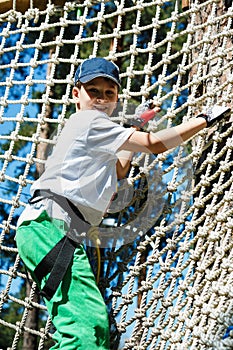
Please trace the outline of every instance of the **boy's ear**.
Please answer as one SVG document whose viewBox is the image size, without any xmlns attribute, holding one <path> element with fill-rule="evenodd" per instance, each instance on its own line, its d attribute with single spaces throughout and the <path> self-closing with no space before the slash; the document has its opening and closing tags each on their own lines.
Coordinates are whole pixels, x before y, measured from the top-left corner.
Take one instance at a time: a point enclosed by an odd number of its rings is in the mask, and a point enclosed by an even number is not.
<svg viewBox="0 0 233 350">
<path fill-rule="evenodd" d="M 80 108 L 80 106 L 79 101 L 80 103 L 79 95 L 79 91 L 78 87 L 74 86 L 72 92 L 73 98 L 75 102 L 77 110 L 81 109 Z"/>
<path fill-rule="evenodd" d="M 73 98 L 76 100 L 77 98 L 79 101 L 79 91 L 78 87 L 74 86 L 76 87 L 73 87 L 72 94 L 73 94 Z"/>
</svg>

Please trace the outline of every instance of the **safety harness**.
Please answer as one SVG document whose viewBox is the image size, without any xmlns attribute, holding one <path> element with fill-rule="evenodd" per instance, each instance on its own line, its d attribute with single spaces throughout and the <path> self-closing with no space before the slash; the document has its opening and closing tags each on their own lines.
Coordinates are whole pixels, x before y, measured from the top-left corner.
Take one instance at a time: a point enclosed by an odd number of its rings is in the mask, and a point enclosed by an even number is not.
<svg viewBox="0 0 233 350">
<path fill-rule="evenodd" d="M 52 199 L 54 201 L 67 212 L 71 220 L 70 229 L 64 236 L 48 253 L 35 268 L 34 273 L 37 280 L 41 283 L 42 279 L 50 272 L 50 275 L 40 293 L 44 297 L 48 300 L 52 298 L 64 276 L 73 257 L 74 252 L 76 248 L 80 243 L 77 236 L 71 233 L 78 227 L 78 232 L 87 232 L 90 230 L 91 226 L 84 218 L 82 214 L 74 204 L 66 198 L 62 196 L 53 193 L 49 190 L 36 190 L 33 195 L 29 200 L 30 205 L 36 203 L 46 198 Z M 77 239 L 72 239 L 69 237 L 77 237 Z"/>
</svg>

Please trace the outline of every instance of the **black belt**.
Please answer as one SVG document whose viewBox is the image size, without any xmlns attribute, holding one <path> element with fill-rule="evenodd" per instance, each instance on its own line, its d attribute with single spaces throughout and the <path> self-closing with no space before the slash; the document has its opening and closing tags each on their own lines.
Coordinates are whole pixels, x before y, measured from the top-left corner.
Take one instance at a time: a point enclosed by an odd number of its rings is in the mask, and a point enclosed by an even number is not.
<svg viewBox="0 0 233 350">
<path fill-rule="evenodd" d="M 67 212 L 71 219 L 71 223 L 75 228 L 75 224 L 73 221 L 77 220 L 77 216 L 80 219 L 90 227 L 90 224 L 86 221 L 81 213 L 78 209 L 70 200 L 63 196 L 54 193 L 49 190 L 45 189 L 47 190 L 35 190 L 34 194 L 33 195 L 29 200 L 28 202 L 31 204 L 36 203 L 40 201 L 45 198 L 49 198 L 53 200 L 62 208 Z"/>
<path fill-rule="evenodd" d="M 44 277 L 50 272 L 49 278 L 47 280 L 45 285 L 40 292 L 42 296 L 49 300 L 52 298 L 63 278 L 73 257 L 74 252 L 79 243 L 72 240 L 69 236 L 69 232 L 67 232 L 65 236 L 57 243 L 41 261 L 36 267 L 34 271 L 35 277 L 40 283 Z M 65 197 L 55 194 L 48 190 L 36 190 L 33 195 L 31 199 L 28 200 L 30 204 L 36 203 L 45 198 L 49 198 L 53 200 L 62 208 L 67 212 L 70 217 L 71 221 L 71 230 L 77 227 L 80 232 L 87 232 L 91 226 L 83 217 L 83 216 L 75 205 Z"/>
</svg>

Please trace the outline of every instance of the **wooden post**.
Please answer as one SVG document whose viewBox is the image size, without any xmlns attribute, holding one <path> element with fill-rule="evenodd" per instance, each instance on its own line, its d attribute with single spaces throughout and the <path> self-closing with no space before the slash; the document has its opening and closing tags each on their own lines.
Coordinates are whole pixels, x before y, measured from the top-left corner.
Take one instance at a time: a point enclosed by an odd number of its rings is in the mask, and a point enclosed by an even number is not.
<svg viewBox="0 0 233 350">
<path fill-rule="evenodd" d="M 189 0 L 182 0 L 182 9 L 183 11 L 189 9 Z"/>
<path fill-rule="evenodd" d="M 17 0 L 16 3 L 16 10 L 23 13 L 29 9 L 30 7 L 30 0 Z M 0 13 L 3 13 L 13 9 L 13 0 L 0 0 Z M 45 0 L 33 0 L 34 8 L 38 8 L 40 10 L 45 10 L 47 5 L 47 1 Z M 65 4 L 65 0 L 55 0 L 51 2 L 57 6 L 62 6 Z"/>
</svg>

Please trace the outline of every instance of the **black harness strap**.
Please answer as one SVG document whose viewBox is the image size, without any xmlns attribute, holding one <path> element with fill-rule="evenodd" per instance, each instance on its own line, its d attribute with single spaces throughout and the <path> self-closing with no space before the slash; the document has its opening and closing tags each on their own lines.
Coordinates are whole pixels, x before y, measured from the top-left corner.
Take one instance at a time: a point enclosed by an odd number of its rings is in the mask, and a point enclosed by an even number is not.
<svg viewBox="0 0 233 350">
<path fill-rule="evenodd" d="M 47 254 L 40 262 L 36 267 L 34 271 L 35 274 L 40 283 L 42 279 L 42 278 L 46 276 L 49 272 L 51 272 L 53 265 L 61 250 L 65 240 L 66 236 L 64 236 Z"/>
<path fill-rule="evenodd" d="M 68 199 L 67 198 L 60 195 L 54 193 L 49 190 L 36 190 L 33 195 L 28 201 L 31 204 L 36 203 L 44 199 L 45 198 L 49 198 L 53 200 L 68 213 L 72 221 L 78 218 L 82 220 L 82 222 L 90 227 L 90 224 L 86 221 L 81 213 L 75 205 Z"/>
<path fill-rule="evenodd" d="M 40 293 L 44 297 L 48 300 L 52 298 L 63 278 L 73 257 L 74 252 L 78 244 L 71 239 L 67 236 L 68 231 L 65 236 L 57 243 L 41 261 L 35 268 L 34 273 L 38 281 L 41 282 L 44 277 L 50 272 L 48 279 L 45 284 Z M 29 203 L 35 203 L 45 198 L 50 198 L 59 204 L 69 215 L 71 219 L 71 226 L 74 227 L 74 222 L 78 220 L 79 225 L 83 229 L 87 230 L 90 228 L 90 224 L 85 221 L 82 215 L 78 210 L 67 198 L 54 194 L 48 190 L 37 190 L 29 201 Z"/>
<path fill-rule="evenodd" d="M 50 272 L 51 272 L 48 279 L 45 284 L 45 285 L 39 293 L 48 300 L 52 298 L 64 276 L 72 259 L 75 249 L 77 246 L 73 241 L 66 236 L 64 236 L 49 252 L 35 268 L 34 273 L 38 280 L 41 282 L 42 278 L 46 276 Z"/>
</svg>

